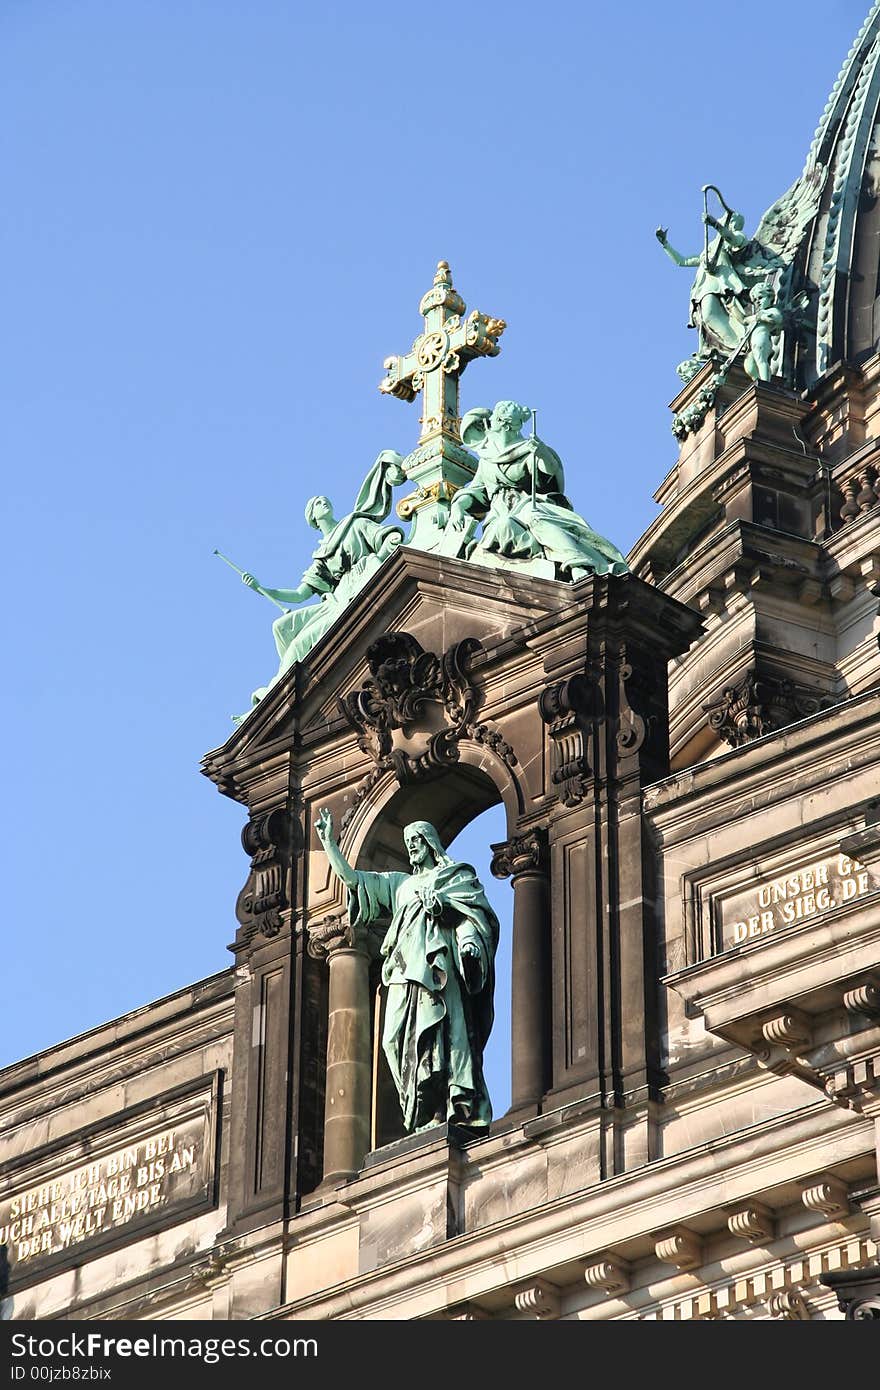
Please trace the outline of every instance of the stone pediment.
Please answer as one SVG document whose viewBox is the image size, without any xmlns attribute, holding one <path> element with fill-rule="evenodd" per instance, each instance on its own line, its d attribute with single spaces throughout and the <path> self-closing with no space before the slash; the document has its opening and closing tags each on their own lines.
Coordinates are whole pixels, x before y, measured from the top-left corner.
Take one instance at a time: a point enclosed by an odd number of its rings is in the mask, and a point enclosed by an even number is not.
<svg viewBox="0 0 880 1390">
<path fill-rule="evenodd" d="M 468 637 L 493 646 L 556 618 L 575 598 L 572 584 L 488 568 L 403 547 L 386 562 L 304 660 L 291 668 L 221 746 L 203 759 L 203 771 L 231 795 L 224 769 L 262 758 L 310 730 L 324 729 L 341 719 L 339 704 L 369 678 L 368 649 L 384 634 L 406 630 L 418 639 L 424 649 L 438 655 Z"/>
</svg>

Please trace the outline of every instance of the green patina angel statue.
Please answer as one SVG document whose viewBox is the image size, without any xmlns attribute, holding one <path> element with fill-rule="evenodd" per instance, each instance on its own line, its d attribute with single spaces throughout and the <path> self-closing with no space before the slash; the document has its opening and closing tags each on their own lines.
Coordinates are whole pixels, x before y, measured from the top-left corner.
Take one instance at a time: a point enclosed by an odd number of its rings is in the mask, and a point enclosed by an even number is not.
<svg viewBox="0 0 880 1390">
<path fill-rule="evenodd" d="M 366 872 L 351 867 L 337 845 L 330 811 L 322 810 L 315 827 L 331 868 L 348 890 L 348 914 L 353 927 L 389 922 L 382 944 L 382 984 L 387 991 L 382 1046 L 398 1093 L 405 1130 L 408 1134 L 447 1122 L 485 1132 L 493 1115 L 483 1072 L 482 1056 L 494 1019 L 494 959 L 499 937 L 499 923 L 472 866 L 454 861 L 445 851 L 435 827 L 421 820 L 405 827 L 404 840 L 412 872 Z"/>
<path fill-rule="evenodd" d="M 696 270 L 691 292 L 689 325 L 699 331 L 698 351 L 678 372 L 687 380 L 708 360 L 719 360 L 746 350 L 754 326 L 755 304 L 751 293 L 762 283 L 771 286 L 773 294 L 784 301 L 776 305 L 783 315 L 798 306 L 787 304 L 779 293 L 783 276 L 793 260 L 806 230 L 816 214 L 827 175 L 825 168 L 815 165 L 802 175 L 778 202 L 765 213 L 753 238 L 745 235 L 745 217 L 728 205 L 715 185 L 703 186 L 704 249 L 697 255 L 684 256 L 669 243 L 666 228 L 657 227 L 656 236 L 666 254 L 677 266 Z M 717 217 L 709 212 L 708 194 L 715 193 L 724 215 Z M 752 376 L 760 376 L 755 359 L 746 365 Z"/>
</svg>

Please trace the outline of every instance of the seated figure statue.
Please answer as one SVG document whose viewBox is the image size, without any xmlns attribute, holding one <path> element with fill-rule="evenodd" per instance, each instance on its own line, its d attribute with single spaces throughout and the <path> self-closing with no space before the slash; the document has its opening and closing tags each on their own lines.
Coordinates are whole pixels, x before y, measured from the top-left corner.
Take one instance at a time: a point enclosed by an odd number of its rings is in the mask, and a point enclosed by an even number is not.
<svg viewBox="0 0 880 1390">
<path fill-rule="evenodd" d="M 478 454 L 479 462 L 474 478 L 454 495 L 439 552 L 476 561 L 488 556 L 525 561 L 542 558 L 554 564 L 556 577 L 576 580 L 591 574 L 622 574 L 629 571 L 625 558 L 611 542 L 596 533 L 573 509 L 565 493 L 563 465 L 557 453 L 537 437 L 523 438 L 522 427 L 532 412 L 513 401 L 501 401 L 490 411 L 484 407 L 469 411 L 462 420 L 461 440 Z M 478 521 L 482 521 L 482 537 L 474 540 Z"/>
<path fill-rule="evenodd" d="M 252 693 L 252 706 L 257 704 L 295 662 L 303 659 L 330 627 L 380 565 L 404 541 L 401 527 L 383 524 L 391 509 L 392 488 L 404 480 L 400 454 L 388 449 L 379 455 L 358 493 L 354 509 L 337 521 L 329 498 L 320 495 L 310 499 L 305 510 L 305 520 L 323 536 L 297 589 L 274 589 L 263 586 L 251 573 L 243 573 L 243 583 L 279 603 L 304 604 L 280 615 L 272 626 L 280 666 L 270 682 Z M 315 596 L 317 603 L 305 603 Z"/>
</svg>

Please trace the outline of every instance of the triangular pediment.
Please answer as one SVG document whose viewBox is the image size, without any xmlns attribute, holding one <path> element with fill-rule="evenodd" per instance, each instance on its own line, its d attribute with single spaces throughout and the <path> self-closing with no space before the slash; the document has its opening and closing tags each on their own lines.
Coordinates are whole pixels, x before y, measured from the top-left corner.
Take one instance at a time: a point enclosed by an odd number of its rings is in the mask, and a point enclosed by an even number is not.
<svg viewBox="0 0 880 1390">
<path fill-rule="evenodd" d="M 284 675 L 220 748 L 205 757 L 202 768 L 225 792 L 224 769 L 262 759 L 295 735 L 340 719 L 339 700 L 362 686 L 369 673 L 367 651 L 378 638 L 389 632 L 410 632 L 425 650 L 440 656 L 464 638 L 475 638 L 490 648 L 562 610 L 572 602 L 571 584 L 473 564 L 403 547 L 386 562 L 304 660 Z"/>
</svg>

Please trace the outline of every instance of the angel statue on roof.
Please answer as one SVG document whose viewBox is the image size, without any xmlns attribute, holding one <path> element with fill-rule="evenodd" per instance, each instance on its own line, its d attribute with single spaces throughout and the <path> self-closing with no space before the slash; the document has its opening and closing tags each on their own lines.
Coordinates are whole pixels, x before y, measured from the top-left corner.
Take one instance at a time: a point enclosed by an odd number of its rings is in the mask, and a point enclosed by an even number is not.
<svg viewBox="0 0 880 1390">
<path fill-rule="evenodd" d="M 756 309 L 764 313 L 762 328 L 773 327 L 774 346 L 787 318 L 803 305 L 787 302 L 788 273 L 807 228 L 816 215 L 827 172 L 820 166 L 812 166 L 765 215 L 753 237 L 746 236 L 744 215 L 730 207 L 714 184 L 703 187 L 704 248 L 696 255 L 684 256 L 668 242 L 667 229 L 658 226 L 656 236 L 667 255 L 678 266 L 696 270 L 691 292 L 689 325 L 700 333 L 697 352 L 677 369 L 686 381 L 709 360 L 728 368 L 736 357 L 743 353 L 746 371 L 756 379 L 767 379 L 769 355 L 762 340 L 761 351 L 754 353 Z M 717 216 L 709 210 L 709 194 L 715 194 L 723 214 Z"/>
</svg>

